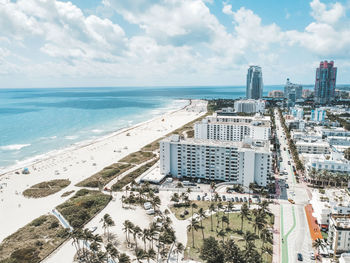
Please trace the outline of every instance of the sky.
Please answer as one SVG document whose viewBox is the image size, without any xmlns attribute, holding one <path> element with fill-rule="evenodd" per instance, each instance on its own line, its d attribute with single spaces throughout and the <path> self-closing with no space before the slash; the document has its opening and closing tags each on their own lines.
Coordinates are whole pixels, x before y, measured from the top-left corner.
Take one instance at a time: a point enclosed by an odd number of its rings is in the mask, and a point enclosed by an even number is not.
<svg viewBox="0 0 350 263">
<path fill-rule="evenodd" d="M 337 84 L 350 83 L 350 0 L 337 1 L 327 0 L 223 0 L 82 0 L 62 1 L 54 0 L 0 0 L 0 88 L 120 86 L 204 86 L 245 85 L 248 65 L 261 65 L 263 72 L 263 80 L 265 85 L 283 84 L 289 77 L 293 83 L 314 84 L 315 70 L 321 60 L 334 60 L 338 69 Z"/>
</svg>

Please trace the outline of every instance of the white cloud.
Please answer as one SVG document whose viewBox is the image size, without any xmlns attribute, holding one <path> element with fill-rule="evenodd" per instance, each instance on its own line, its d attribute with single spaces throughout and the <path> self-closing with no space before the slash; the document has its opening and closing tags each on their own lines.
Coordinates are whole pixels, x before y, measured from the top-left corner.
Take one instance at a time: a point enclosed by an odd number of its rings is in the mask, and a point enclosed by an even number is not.
<svg viewBox="0 0 350 263">
<path fill-rule="evenodd" d="M 328 10 L 326 4 L 322 3 L 318 0 L 313 0 L 310 4 L 310 5 L 312 9 L 311 14 L 314 19 L 318 22 L 333 24 L 339 21 L 340 18 L 344 17 L 345 13 L 345 7 L 341 4 L 337 2 L 333 4 L 331 4 Z"/>
<path fill-rule="evenodd" d="M 347 7 L 339 3 L 326 5 L 319 0 L 310 1 L 311 15 L 315 20 L 301 31 L 296 30 L 284 31 L 275 23 L 267 24 L 252 10 L 242 7 L 234 10 L 232 6 L 224 1 L 222 12 L 231 18 L 232 24 L 225 27 L 209 8 L 218 1 L 206 0 L 135 0 L 131 1 L 113 0 L 104 0 L 95 12 L 84 12 L 74 4 L 57 0 L 20 0 L 16 1 L 0 0 L 0 68 L 0 75 L 20 74 L 41 79 L 94 80 L 123 81 L 132 85 L 137 83 L 148 84 L 160 81 L 169 84 L 182 82 L 192 84 L 215 84 L 244 83 L 247 64 L 254 63 L 262 65 L 267 79 L 284 79 L 287 71 L 292 71 L 289 66 L 289 57 L 295 57 L 295 52 L 308 50 L 311 58 L 307 61 L 300 57 L 301 63 L 312 63 L 325 56 L 342 59 L 350 59 L 350 25 L 346 13 Z M 101 14 L 113 10 L 126 21 L 137 26 L 141 29 L 135 33 L 125 33 L 129 28 L 123 28 Z"/>
<path fill-rule="evenodd" d="M 333 58 L 346 59 L 350 59 L 350 21 L 345 15 L 345 6 L 339 3 L 332 4 L 328 10 L 327 6 L 318 0 L 314 0 L 309 4 L 312 10 L 311 14 L 316 20 L 308 25 L 303 32 L 294 30 L 286 32 L 286 35 L 292 45 L 297 44 L 308 49 L 311 52 L 319 56 L 323 59 L 325 56 L 329 56 Z"/>
</svg>

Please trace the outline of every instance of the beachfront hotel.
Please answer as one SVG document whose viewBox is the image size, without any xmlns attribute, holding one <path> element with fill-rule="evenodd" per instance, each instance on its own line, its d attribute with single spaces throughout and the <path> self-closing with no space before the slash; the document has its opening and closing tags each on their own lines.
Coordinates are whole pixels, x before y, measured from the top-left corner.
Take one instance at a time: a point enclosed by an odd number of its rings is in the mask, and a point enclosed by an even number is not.
<svg viewBox="0 0 350 263">
<path fill-rule="evenodd" d="M 272 159 L 269 142 L 267 141 L 260 141 L 248 140 L 243 142 L 223 141 L 193 138 L 191 139 L 182 139 L 179 135 L 174 135 L 164 139 L 160 143 L 160 174 L 171 175 L 176 178 L 209 180 L 226 182 L 230 182 L 248 187 L 252 183 L 256 183 L 261 186 L 267 186 L 272 172 Z"/>
<path fill-rule="evenodd" d="M 269 140 L 271 133 L 270 122 L 270 118 L 258 114 L 254 116 L 219 116 L 214 114 L 214 115 L 206 117 L 206 118 L 199 122 L 195 123 L 194 127 L 195 133 L 195 138 L 200 139 L 207 139 L 225 141 L 242 141 L 248 138 L 255 140 Z"/>
</svg>

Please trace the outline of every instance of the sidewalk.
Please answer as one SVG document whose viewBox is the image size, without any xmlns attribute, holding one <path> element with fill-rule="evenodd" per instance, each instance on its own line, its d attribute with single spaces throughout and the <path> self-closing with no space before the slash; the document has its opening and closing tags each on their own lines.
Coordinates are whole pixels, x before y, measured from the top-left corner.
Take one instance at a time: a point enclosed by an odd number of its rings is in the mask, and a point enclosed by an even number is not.
<svg viewBox="0 0 350 263">
<path fill-rule="evenodd" d="M 273 258 L 272 262 L 275 263 L 279 263 L 281 258 L 281 254 L 280 256 L 281 250 L 280 251 L 281 246 L 280 241 L 281 243 L 280 234 L 280 205 L 278 204 L 276 205 L 271 205 L 271 211 L 274 215 L 275 217 L 274 221 L 273 234 Z"/>
<path fill-rule="evenodd" d="M 310 232 L 311 238 L 313 241 L 319 238 L 319 239 L 323 239 L 321 232 L 317 223 L 316 222 L 316 218 L 312 216 L 313 211 L 312 204 L 311 206 L 310 204 L 305 206 L 305 210 L 307 218 L 309 228 Z"/>
</svg>

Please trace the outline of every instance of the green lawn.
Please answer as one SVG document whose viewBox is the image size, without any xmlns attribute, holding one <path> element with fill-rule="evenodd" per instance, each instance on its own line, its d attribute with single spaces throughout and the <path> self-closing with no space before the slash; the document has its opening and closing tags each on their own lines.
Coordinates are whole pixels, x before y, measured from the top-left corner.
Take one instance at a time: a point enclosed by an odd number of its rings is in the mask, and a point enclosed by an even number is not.
<svg viewBox="0 0 350 263">
<path fill-rule="evenodd" d="M 188 239 L 187 244 L 185 252 L 185 258 L 189 258 L 194 260 L 201 261 L 199 257 L 199 250 L 202 245 L 203 239 L 202 230 L 200 229 L 194 232 L 195 248 L 192 247 L 192 234 L 190 231 L 187 235 Z M 229 226 L 233 231 L 228 232 L 225 239 L 230 238 L 234 239 L 239 247 L 243 249 L 245 242 L 242 236 L 239 232 L 241 228 L 241 218 L 239 217 L 239 213 L 226 213 L 226 216 L 230 215 L 229 216 L 230 223 Z M 204 237 L 207 238 L 211 236 L 219 240 L 222 240 L 222 238 L 217 236 L 217 232 L 221 231 L 222 224 L 217 224 L 218 221 L 217 218 L 221 218 L 224 212 L 220 212 L 212 216 L 213 222 L 213 231 L 211 231 L 211 218 L 209 217 L 203 220 L 202 224 L 204 228 Z M 243 232 L 250 231 L 254 233 L 254 228 L 251 222 L 247 220 L 244 220 L 243 228 Z M 262 242 L 259 238 L 255 242 L 256 247 L 259 252 L 262 246 Z M 272 263 L 272 256 L 268 255 L 264 255 L 264 262 Z M 273 222 L 273 215 L 268 218 L 267 222 Z M 272 244 L 265 244 L 266 246 L 270 246 L 272 250 Z M 226 229 L 226 224 L 224 224 L 224 229 Z"/>
<path fill-rule="evenodd" d="M 181 220 L 185 220 L 191 217 L 191 207 L 177 207 L 171 206 L 170 209 L 177 219 Z M 191 201 L 193 202 L 198 206 L 197 211 L 199 208 L 203 208 L 204 210 L 208 210 L 211 203 L 214 203 L 215 207 L 217 207 L 217 204 L 220 202 L 202 201 Z M 179 216 L 186 210 L 190 213 L 183 218 Z M 226 206 L 229 203 L 227 202 L 222 202 L 221 201 L 222 205 Z M 239 204 L 242 204 L 240 203 L 235 203 L 233 202 L 234 207 Z M 196 210 L 197 209 L 194 209 L 194 213 Z"/>
</svg>

